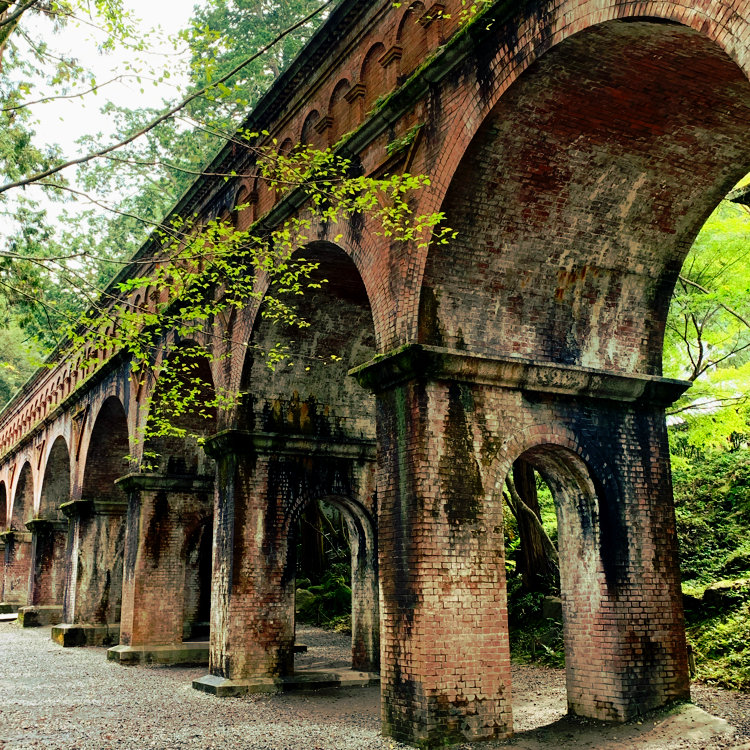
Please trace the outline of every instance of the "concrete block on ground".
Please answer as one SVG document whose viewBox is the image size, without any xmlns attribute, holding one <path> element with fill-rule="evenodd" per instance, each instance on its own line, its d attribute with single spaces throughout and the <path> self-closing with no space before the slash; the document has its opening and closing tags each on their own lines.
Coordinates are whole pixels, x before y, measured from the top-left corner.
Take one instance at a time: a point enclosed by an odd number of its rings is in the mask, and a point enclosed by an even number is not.
<svg viewBox="0 0 750 750">
<path fill-rule="evenodd" d="M 156 664 L 207 665 L 209 661 L 209 644 L 205 642 L 186 642 L 181 644 L 167 645 L 153 645 L 135 646 L 119 645 L 109 648 L 107 652 L 107 659 L 125 665 L 150 664 Z"/>
<path fill-rule="evenodd" d="M 58 644 L 65 647 L 90 646 L 110 646 L 115 644 L 119 641 L 120 627 L 119 622 L 110 624 L 60 624 L 52 627 L 51 638 Z"/>
<path fill-rule="evenodd" d="M 301 670 L 292 675 L 281 677 L 261 677 L 238 680 L 232 680 L 212 675 L 207 675 L 192 682 L 193 688 L 220 697 L 230 697 L 253 693 L 274 693 L 339 688 L 365 687 L 378 685 L 380 681 L 380 674 L 372 672 L 363 672 L 347 669 L 333 669 L 324 671 L 314 670 Z"/>
<path fill-rule="evenodd" d="M 23 607 L 18 610 L 18 620 L 20 625 L 25 628 L 47 626 L 60 621 L 62 617 L 62 606 L 51 605 L 49 606 L 31 606 Z"/>
</svg>

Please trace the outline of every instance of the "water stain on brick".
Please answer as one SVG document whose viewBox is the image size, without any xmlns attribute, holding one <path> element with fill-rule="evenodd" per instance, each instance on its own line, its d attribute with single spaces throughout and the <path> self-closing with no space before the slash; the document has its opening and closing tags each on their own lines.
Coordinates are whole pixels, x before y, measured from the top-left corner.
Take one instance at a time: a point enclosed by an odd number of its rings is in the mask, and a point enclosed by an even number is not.
<svg viewBox="0 0 750 750">
<path fill-rule="evenodd" d="M 444 423 L 445 448 L 440 461 L 439 469 L 444 508 L 450 526 L 459 526 L 476 522 L 481 513 L 481 501 L 483 490 L 478 463 L 474 455 L 473 442 L 462 401 L 464 396 L 460 385 L 453 383 L 448 387 L 448 412 Z"/>
</svg>

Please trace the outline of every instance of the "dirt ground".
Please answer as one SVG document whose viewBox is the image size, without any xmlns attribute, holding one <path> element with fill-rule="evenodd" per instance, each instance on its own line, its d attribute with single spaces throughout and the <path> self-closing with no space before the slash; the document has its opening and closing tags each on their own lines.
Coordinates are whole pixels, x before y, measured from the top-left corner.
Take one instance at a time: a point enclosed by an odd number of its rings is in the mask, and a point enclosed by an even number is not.
<svg viewBox="0 0 750 750">
<path fill-rule="evenodd" d="M 252 750 L 400 750 L 407 747 L 379 735 L 379 688 L 217 699 L 191 689 L 191 680 L 205 674 L 207 669 L 178 667 L 124 667 L 106 660 L 103 648 L 63 649 L 49 640 L 49 628 L 23 631 L 14 624 L 0 624 L 0 749 L 43 748 L 47 750 L 107 750 L 115 748 L 178 750 L 238 748 Z M 515 747 L 524 750 L 590 748 L 598 750 L 683 750 L 750 749 L 750 696 L 703 686 L 693 687 L 694 704 L 618 726 L 565 717 L 564 677 L 562 671 L 530 666 L 515 666 L 513 680 L 516 736 L 509 741 L 461 747 L 466 748 Z M 298 656 L 298 667 L 332 665 L 346 661 L 347 639 L 334 633 L 300 627 L 297 640 L 309 644 L 308 654 Z"/>
</svg>

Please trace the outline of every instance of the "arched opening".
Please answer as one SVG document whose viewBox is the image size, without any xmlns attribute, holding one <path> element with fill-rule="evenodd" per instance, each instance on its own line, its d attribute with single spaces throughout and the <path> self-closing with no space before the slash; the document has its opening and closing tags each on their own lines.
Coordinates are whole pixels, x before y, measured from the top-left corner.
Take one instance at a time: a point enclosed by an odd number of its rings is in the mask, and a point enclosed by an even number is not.
<svg viewBox="0 0 750 750">
<path fill-rule="evenodd" d="M 364 88 L 364 94 L 363 107 L 364 113 L 368 112 L 380 95 L 387 93 L 383 90 L 384 82 L 384 77 L 382 75 L 382 67 L 379 62 L 385 53 L 385 48 L 383 44 L 379 42 L 370 48 L 364 58 L 361 70 L 360 80 Z"/>
<path fill-rule="evenodd" d="M 376 353 L 373 321 L 366 289 L 353 262 L 344 252 L 331 243 L 313 243 L 293 257 L 296 262 L 311 261 L 319 266 L 309 274 L 310 287 L 301 295 L 282 299 L 303 322 L 301 326 L 278 319 L 273 306 L 265 303 L 261 306 L 251 338 L 242 376 L 242 390 L 246 395 L 246 418 L 251 428 L 269 432 L 312 434 L 321 438 L 334 437 L 372 440 L 375 436 L 375 398 L 347 374 L 350 369 L 371 359 Z M 284 357 L 276 365 L 270 361 L 275 352 Z"/>
<path fill-rule="evenodd" d="M 603 23 L 570 36 L 534 61 L 504 93 L 479 128 L 454 175 L 444 203 L 448 223 L 459 235 L 445 250 L 430 248 L 420 299 L 420 341 L 492 355 L 511 355 L 620 372 L 660 374 L 664 326 L 670 295 L 683 260 L 703 222 L 731 186 L 750 169 L 750 143 L 745 134 L 750 111 L 750 84 L 738 66 L 714 43 L 689 27 L 641 19 Z"/>
<path fill-rule="evenodd" d="M 330 142 L 335 143 L 341 136 L 349 131 L 353 125 L 352 108 L 345 95 L 350 91 L 351 85 L 348 79 L 343 79 L 334 86 L 330 99 L 328 112 L 331 119 L 331 125 Z"/>
<path fill-rule="evenodd" d="M 115 484 L 116 480 L 126 474 L 128 469 L 128 457 L 130 450 L 126 412 L 117 396 L 111 396 L 104 401 L 97 415 L 89 441 L 85 461 L 81 495 L 84 500 L 113 500 L 124 502 L 125 498 L 121 489 Z"/>
<path fill-rule="evenodd" d="M 122 599 L 123 558 L 125 529 L 124 517 L 127 507 L 127 497 L 115 481 L 127 473 L 130 445 L 126 412 L 118 397 L 110 396 L 100 407 L 88 442 L 81 491 L 81 508 L 71 508 L 73 555 L 70 565 L 71 574 L 66 586 L 64 609 L 64 619 L 69 623 L 108 624 L 119 622 Z"/>
<path fill-rule="evenodd" d="M 303 146 L 309 146 L 319 148 L 326 147 L 321 135 L 317 128 L 320 120 L 320 113 L 316 110 L 312 110 L 306 117 L 301 130 L 300 144 Z"/>
<path fill-rule="evenodd" d="M 71 469 L 68 448 L 64 438 L 60 435 L 54 442 L 48 456 L 41 488 L 39 513 L 32 523 L 33 572 L 30 601 L 32 605 L 46 606 L 61 605 L 63 601 L 65 578 L 65 554 L 67 535 L 67 525 L 59 509 L 61 505 L 70 501 L 71 487 Z"/>
<path fill-rule="evenodd" d="M 185 341 L 171 347 L 168 357 L 169 369 L 160 377 L 151 400 L 149 423 L 152 433 L 148 434 L 144 445 L 145 463 L 149 471 L 173 475 L 204 475 L 214 473 L 200 444 L 201 440 L 216 430 L 215 386 L 209 360 L 204 351 L 195 342 Z M 169 393 L 168 401 L 163 398 L 165 391 Z"/>
<path fill-rule="evenodd" d="M 11 506 L 9 528 L 10 533 L 5 535 L 5 548 L 3 584 L 3 601 L 24 606 L 28 604 L 31 566 L 32 562 L 31 537 L 26 527 L 26 523 L 31 520 L 33 512 L 33 479 L 31 463 L 25 462 L 20 472 Z"/>
<path fill-rule="evenodd" d="M 425 5 L 419 0 L 415 0 L 405 11 L 400 22 L 397 34 L 397 43 L 403 50 L 400 62 L 399 72 L 401 80 L 405 80 L 427 55 L 428 39 L 425 27 L 420 21 L 427 11 Z"/>
<path fill-rule="evenodd" d="M 536 663 L 554 667 L 564 667 L 557 517 L 554 499 L 550 488 L 540 473 L 526 459 L 518 458 L 506 478 L 503 490 L 505 554 L 507 577 L 509 632 L 511 654 L 515 661 L 525 663 Z"/>
<path fill-rule="evenodd" d="M 569 712 L 587 714 L 592 698 L 591 689 L 608 671 L 606 650 L 600 646 L 606 641 L 609 592 L 607 574 L 602 568 L 602 545 L 612 541 L 602 526 L 617 501 L 575 452 L 557 445 L 543 444 L 529 449 L 517 458 L 511 471 L 513 487 L 525 501 L 530 491 L 522 485 L 532 479 L 543 495 L 548 491 L 553 502 L 556 524 L 547 521 L 547 527 L 556 526 L 555 540 L 558 554 L 559 588 L 560 599 L 541 601 L 541 591 L 536 598 L 532 592 L 513 600 L 513 576 L 509 577 L 509 609 L 511 651 L 523 661 L 538 661 L 549 666 L 565 666 L 567 703 L 550 700 L 542 713 L 551 722 Z M 528 727 L 523 708 L 514 707 L 515 719 Z M 549 512 L 549 506 L 543 497 L 539 507 Z M 505 489 L 510 490 L 507 477 Z M 559 627 L 562 621 L 562 639 Z"/>
<path fill-rule="evenodd" d="M 353 669 L 371 672 L 379 670 L 379 607 L 376 540 L 373 519 L 362 505 L 346 497 L 329 496 L 313 500 L 297 510 L 290 525 L 288 563 L 296 571 L 295 622 L 335 627 L 338 632 L 351 635 L 351 657 L 340 661 L 320 657 L 313 650 L 295 658 L 295 668 L 349 667 Z"/>
<path fill-rule="evenodd" d="M 232 679 L 291 675 L 294 671 L 295 601 L 296 560 L 289 543 L 290 524 L 294 524 L 311 498 L 347 498 L 349 511 L 355 503 L 375 517 L 375 398 L 347 374 L 350 369 L 371 359 L 375 353 L 375 333 L 368 295 L 355 264 L 344 251 L 329 242 L 316 242 L 295 254 L 295 260 L 316 263 L 301 295 L 274 297 L 280 291 L 272 287 L 257 315 L 242 373 L 242 430 L 233 435 L 218 434 L 211 448 L 219 464 L 220 485 L 214 536 L 211 649 L 212 674 Z M 293 320 L 279 313 L 278 299 L 283 299 L 294 313 Z M 359 555 L 372 554 L 373 546 L 360 550 Z M 357 525 L 356 515 L 347 523 Z M 223 440 L 227 450 L 218 450 Z M 326 523 L 320 517 L 313 524 Z"/>
<path fill-rule="evenodd" d="M 62 518 L 59 508 L 60 505 L 70 500 L 71 482 L 71 470 L 69 452 L 65 439 L 60 435 L 54 442 L 48 457 L 42 482 L 39 512 L 39 518 L 47 520 L 58 520 Z"/>
<path fill-rule="evenodd" d="M 21 470 L 14 495 L 11 512 L 10 529 L 15 531 L 26 532 L 26 522 L 32 519 L 33 513 L 33 493 L 34 495 L 32 469 L 30 463 L 26 462 L 23 466 Z"/>
</svg>

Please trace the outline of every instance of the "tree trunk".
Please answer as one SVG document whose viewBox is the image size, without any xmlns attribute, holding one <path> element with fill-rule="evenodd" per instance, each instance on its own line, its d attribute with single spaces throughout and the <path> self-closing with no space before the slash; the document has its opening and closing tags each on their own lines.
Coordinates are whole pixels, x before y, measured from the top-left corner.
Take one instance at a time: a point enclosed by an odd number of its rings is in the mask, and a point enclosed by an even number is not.
<svg viewBox="0 0 750 750">
<path fill-rule="evenodd" d="M 305 509 L 301 518 L 301 531 L 300 535 L 301 547 L 301 558 L 300 563 L 303 574 L 315 584 L 320 583 L 325 570 L 324 543 L 322 527 L 323 519 L 318 501 L 313 501 Z"/>
<path fill-rule="evenodd" d="M 517 508 L 516 518 L 519 532 L 520 543 L 517 567 L 522 576 L 522 585 L 525 592 L 549 592 L 556 587 L 558 570 L 555 551 L 551 541 L 544 531 L 541 520 L 534 468 L 527 462 L 519 458 L 513 465 L 512 474 L 512 482 L 517 495 L 526 508 Z"/>
</svg>

